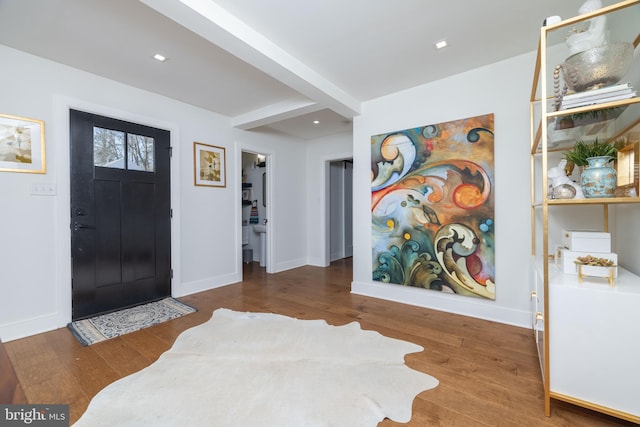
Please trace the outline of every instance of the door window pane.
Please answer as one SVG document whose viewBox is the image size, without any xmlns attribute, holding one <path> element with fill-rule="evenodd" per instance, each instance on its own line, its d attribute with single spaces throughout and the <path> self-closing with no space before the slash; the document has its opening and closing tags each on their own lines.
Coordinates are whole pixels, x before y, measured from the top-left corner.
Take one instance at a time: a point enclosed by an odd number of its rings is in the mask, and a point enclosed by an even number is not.
<svg viewBox="0 0 640 427">
<path fill-rule="evenodd" d="M 154 139 L 150 137 L 122 132 L 98 127 L 94 127 L 94 166 L 122 169 L 136 170 L 141 171 L 154 172 Z"/>
<path fill-rule="evenodd" d="M 150 172 L 154 172 L 154 140 L 153 138 L 140 135 L 131 134 L 127 134 L 128 156 L 128 169 L 133 170 L 137 170 Z"/>
<path fill-rule="evenodd" d="M 94 158 L 94 166 L 125 169 L 125 133 L 123 132 L 96 127 L 93 128 Z"/>
</svg>

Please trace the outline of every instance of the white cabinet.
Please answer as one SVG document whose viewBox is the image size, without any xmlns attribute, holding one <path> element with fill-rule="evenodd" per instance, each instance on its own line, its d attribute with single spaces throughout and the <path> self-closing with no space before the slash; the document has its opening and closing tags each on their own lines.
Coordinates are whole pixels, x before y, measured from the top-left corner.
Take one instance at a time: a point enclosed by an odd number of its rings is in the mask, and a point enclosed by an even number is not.
<svg viewBox="0 0 640 427">
<path fill-rule="evenodd" d="M 550 321 L 548 334 L 549 354 L 548 364 L 550 397 L 593 408 L 612 415 L 636 421 L 640 418 L 640 369 L 637 364 L 640 353 L 640 336 L 635 325 L 640 324 L 640 278 L 621 267 L 613 289 L 601 278 L 586 278 L 580 284 L 574 276 L 565 275 L 552 261 L 548 266 L 549 276 L 548 291 L 549 295 L 547 316 Z M 538 279 L 543 275 L 542 266 L 539 262 L 535 268 Z"/>
<path fill-rule="evenodd" d="M 624 178 L 625 188 L 620 188 L 614 197 L 554 199 L 547 172 L 563 158 L 563 152 L 571 149 L 577 140 L 590 141 L 596 139 L 622 142 L 628 152 L 637 153 L 640 142 L 640 100 L 637 96 L 568 108 L 561 107 L 554 95 L 554 80 L 562 85 L 557 66 L 570 57 L 566 39 L 573 34 L 586 33 L 594 22 L 605 23 L 608 42 L 631 42 L 635 51 L 631 70 L 622 80 L 640 93 L 640 0 L 627 0 L 607 7 L 556 23 L 542 28 L 531 98 L 531 211 L 532 219 L 531 318 L 544 379 L 546 416 L 552 415 L 552 400 L 562 400 L 640 424 L 640 268 L 635 262 L 625 265 L 625 260 L 636 259 L 624 253 L 631 248 L 640 252 L 640 242 L 631 240 L 632 233 L 621 232 L 614 227 L 619 214 L 638 218 L 635 223 L 640 228 L 640 206 L 637 154 Z M 619 263 L 612 287 L 606 278 L 565 274 L 555 258 L 563 244 L 563 230 L 585 230 L 609 233 L 611 237 L 611 251 L 617 253 Z M 579 182 L 579 170 L 575 170 L 569 179 Z M 623 166 L 622 157 L 616 166 Z"/>
</svg>

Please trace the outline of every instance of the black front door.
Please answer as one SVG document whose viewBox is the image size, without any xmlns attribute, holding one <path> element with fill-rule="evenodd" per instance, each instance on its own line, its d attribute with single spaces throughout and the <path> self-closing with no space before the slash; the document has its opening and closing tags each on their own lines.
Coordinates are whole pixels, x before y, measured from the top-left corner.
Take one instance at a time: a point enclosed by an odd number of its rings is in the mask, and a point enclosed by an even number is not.
<svg viewBox="0 0 640 427">
<path fill-rule="evenodd" d="M 170 296 L 171 286 L 170 235 L 170 132 L 79 111 L 70 110 L 72 296 L 73 320 Z"/>
</svg>

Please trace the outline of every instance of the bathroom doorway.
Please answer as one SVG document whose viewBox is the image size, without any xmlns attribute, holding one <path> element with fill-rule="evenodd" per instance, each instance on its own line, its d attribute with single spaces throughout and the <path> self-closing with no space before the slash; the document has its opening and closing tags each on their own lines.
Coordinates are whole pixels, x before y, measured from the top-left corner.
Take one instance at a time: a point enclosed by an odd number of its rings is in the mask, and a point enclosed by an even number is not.
<svg viewBox="0 0 640 427">
<path fill-rule="evenodd" d="M 352 208 L 352 191 L 353 159 L 344 159 L 340 160 L 331 161 L 329 165 L 329 228 L 329 260 L 332 262 L 341 259 L 351 257 L 353 253 Z"/>
<path fill-rule="evenodd" d="M 266 270 L 267 273 L 272 273 L 270 264 L 271 258 L 269 249 L 271 240 L 269 211 L 271 211 L 268 197 L 269 191 L 268 187 L 269 175 L 268 154 L 246 151 L 242 151 L 242 206 L 241 210 L 242 214 L 241 222 L 242 226 L 242 259 L 243 265 L 251 263 L 252 268 L 258 267 Z"/>
</svg>

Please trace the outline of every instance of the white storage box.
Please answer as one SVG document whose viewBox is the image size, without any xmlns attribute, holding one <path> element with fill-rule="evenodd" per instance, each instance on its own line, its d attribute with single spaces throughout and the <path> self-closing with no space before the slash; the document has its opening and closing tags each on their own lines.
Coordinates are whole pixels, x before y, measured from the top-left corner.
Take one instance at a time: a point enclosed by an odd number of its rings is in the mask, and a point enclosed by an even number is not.
<svg viewBox="0 0 640 427">
<path fill-rule="evenodd" d="M 570 250 L 584 252 L 607 253 L 611 253 L 611 242 L 610 233 L 606 232 L 575 230 L 563 230 L 562 242 L 564 247 Z"/>
<path fill-rule="evenodd" d="M 578 268 L 574 261 L 575 261 L 577 257 L 581 257 L 589 255 L 594 256 L 600 258 L 604 258 L 613 261 L 616 266 L 618 262 L 618 257 L 616 253 L 598 253 L 592 252 L 572 251 L 567 249 L 563 249 L 559 252 L 561 253 L 559 266 L 561 266 L 562 272 L 565 274 L 571 274 L 578 275 Z M 614 277 L 617 277 L 617 267 L 614 273 Z"/>
</svg>

